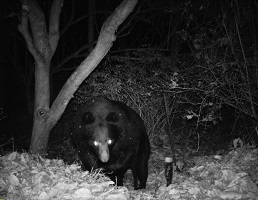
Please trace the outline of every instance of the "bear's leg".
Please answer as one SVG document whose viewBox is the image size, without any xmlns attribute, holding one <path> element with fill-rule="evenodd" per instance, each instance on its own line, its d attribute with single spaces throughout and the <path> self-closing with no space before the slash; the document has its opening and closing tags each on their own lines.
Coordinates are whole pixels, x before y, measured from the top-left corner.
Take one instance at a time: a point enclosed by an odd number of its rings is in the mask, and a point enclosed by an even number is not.
<svg viewBox="0 0 258 200">
<path fill-rule="evenodd" d="M 99 168 L 98 164 L 97 159 L 93 154 L 88 151 L 84 150 L 80 150 L 79 149 L 78 154 L 83 165 L 86 170 L 91 171 Z"/>
<path fill-rule="evenodd" d="M 146 188 L 146 183 L 148 175 L 148 156 L 147 154 L 143 154 L 140 156 L 136 156 L 132 165 L 132 170 L 134 181 L 134 186 L 135 190 L 139 189 L 143 189 Z"/>
<path fill-rule="evenodd" d="M 117 173 L 114 174 L 107 174 L 105 175 L 109 176 L 112 181 L 118 186 L 123 186 L 123 179 L 125 172 L 126 171 L 119 171 L 121 170 L 115 172 Z"/>
<path fill-rule="evenodd" d="M 135 177 L 134 180 L 134 185 L 135 189 L 142 189 L 146 188 L 146 183 L 148 175 L 148 162 L 146 158 L 142 158 L 144 159 L 140 162 L 138 164 L 136 167 L 136 171 L 134 177 Z"/>
<path fill-rule="evenodd" d="M 132 169 L 134 180 L 134 186 L 136 190 L 138 189 L 142 189 L 146 188 L 146 183 L 148 175 L 148 162 L 150 154 L 150 148 L 149 141 L 147 140 L 143 140 L 146 142 L 141 143 L 138 151 L 137 154 L 134 159 L 132 165 Z"/>
<path fill-rule="evenodd" d="M 123 186 L 123 180 L 124 174 L 119 174 L 116 176 L 117 186 Z"/>
</svg>

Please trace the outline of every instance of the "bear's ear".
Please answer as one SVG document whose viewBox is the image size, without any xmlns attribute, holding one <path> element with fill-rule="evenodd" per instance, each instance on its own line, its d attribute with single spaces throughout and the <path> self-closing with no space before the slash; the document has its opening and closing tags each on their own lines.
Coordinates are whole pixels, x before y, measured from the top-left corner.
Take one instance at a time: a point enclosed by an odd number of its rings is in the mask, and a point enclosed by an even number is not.
<svg viewBox="0 0 258 200">
<path fill-rule="evenodd" d="M 82 118 L 82 122 L 84 125 L 91 124 L 95 121 L 95 119 L 91 112 L 85 112 L 84 114 L 83 112 Z"/>
<path fill-rule="evenodd" d="M 115 112 L 111 112 L 107 115 L 106 120 L 108 122 L 114 122 L 114 123 L 119 121 L 119 115 Z"/>
</svg>

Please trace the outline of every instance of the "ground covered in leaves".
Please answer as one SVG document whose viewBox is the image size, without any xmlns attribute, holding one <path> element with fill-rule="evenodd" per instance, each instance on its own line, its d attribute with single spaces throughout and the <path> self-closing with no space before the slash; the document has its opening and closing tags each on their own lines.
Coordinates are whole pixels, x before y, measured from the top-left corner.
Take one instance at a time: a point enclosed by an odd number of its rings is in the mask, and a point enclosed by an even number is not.
<svg viewBox="0 0 258 200">
<path fill-rule="evenodd" d="M 180 173 L 175 169 L 173 177 L 173 183 L 167 187 L 164 175 L 163 160 L 159 151 L 154 149 L 149 163 L 150 169 L 147 185 L 147 189 L 143 190 L 134 191 L 132 185 L 132 177 L 129 171 L 125 176 L 125 187 L 116 187 L 114 183 L 98 171 L 91 173 L 82 170 L 78 164 L 66 165 L 62 160 L 54 159 L 48 159 L 24 153 L 13 152 L 0 157 L 0 199 L 10 200 L 31 199 L 71 199 L 75 200 L 96 199 L 152 199 L 156 200 L 161 199 L 251 199 L 258 199 L 258 148 L 247 146 L 231 150 L 221 155 L 201 156 L 188 158 L 182 167 Z"/>
</svg>

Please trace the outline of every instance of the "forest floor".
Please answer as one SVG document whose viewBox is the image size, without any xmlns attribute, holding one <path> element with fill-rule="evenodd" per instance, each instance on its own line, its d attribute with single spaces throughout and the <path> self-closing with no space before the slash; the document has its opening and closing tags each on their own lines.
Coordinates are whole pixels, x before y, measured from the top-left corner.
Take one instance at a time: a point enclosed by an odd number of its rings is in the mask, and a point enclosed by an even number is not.
<svg viewBox="0 0 258 200">
<path fill-rule="evenodd" d="M 68 150 L 65 144 L 59 146 L 66 149 L 60 152 L 66 152 L 66 155 L 61 155 L 56 151 L 51 153 L 51 148 L 49 158 L 44 158 L 31 155 L 27 153 L 30 138 L 28 134 L 30 131 L 28 127 L 31 122 L 26 117 L 19 121 L 24 125 L 5 126 L 2 130 L 3 121 L 1 121 L 0 154 L 0 199 L 13 199 L 17 200 L 22 199 L 138 199 L 136 200 L 152 199 L 156 200 L 175 199 L 258 199 L 258 149 L 254 146 L 243 145 L 240 140 L 235 140 L 229 149 L 212 154 L 210 152 L 194 155 L 186 152 L 182 158 L 181 153 L 177 155 L 178 162 L 174 166 L 172 184 L 167 187 L 166 184 L 164 165 L 163 149 L 152 144 L 152 151 L 149 163 L 149 174 L 147 182 L 147 188 L 142 190 L 134 190 L 132 176 L 130 169 L 125 175 L 124 182 L 124 187 L 116 187 L 115 184 L 100 172 L 90 173 L 81 170 L 80 165 L 76 162 L 65 164 L 62 160 L 53 158 L 67 157 L 63 160 L 75 159 L 73 149 Z"/>
</svg>

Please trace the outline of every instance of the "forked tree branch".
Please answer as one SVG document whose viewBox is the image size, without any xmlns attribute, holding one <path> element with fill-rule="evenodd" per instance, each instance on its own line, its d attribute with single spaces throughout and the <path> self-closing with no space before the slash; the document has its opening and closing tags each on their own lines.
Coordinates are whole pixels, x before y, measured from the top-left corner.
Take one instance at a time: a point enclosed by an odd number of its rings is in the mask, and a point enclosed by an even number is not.
<svg viewBox="0 0 258 200">
<path fill-rule="evenodd" d="M 97 67 L 100 62 L 108 52 L 113 44 L 116 38 L 115 33 L 118 28 L 133 10 L 138 0 L 124 0 L 115 10 L 108 18 L 104 23 L 101 29 L 100 35 L 99 35 L 97 43 L 95 47 L 86 59 L 81 63 L 77 69 L 69 78 L 59 93 L 51 108 L 51 115 L 50 115 L 52 119 L 48 119 L 53 123 L 57 121 L 64 111 L 69 101 L 72 97 L 74 93 L 87 76 Z"/>
</svg>

